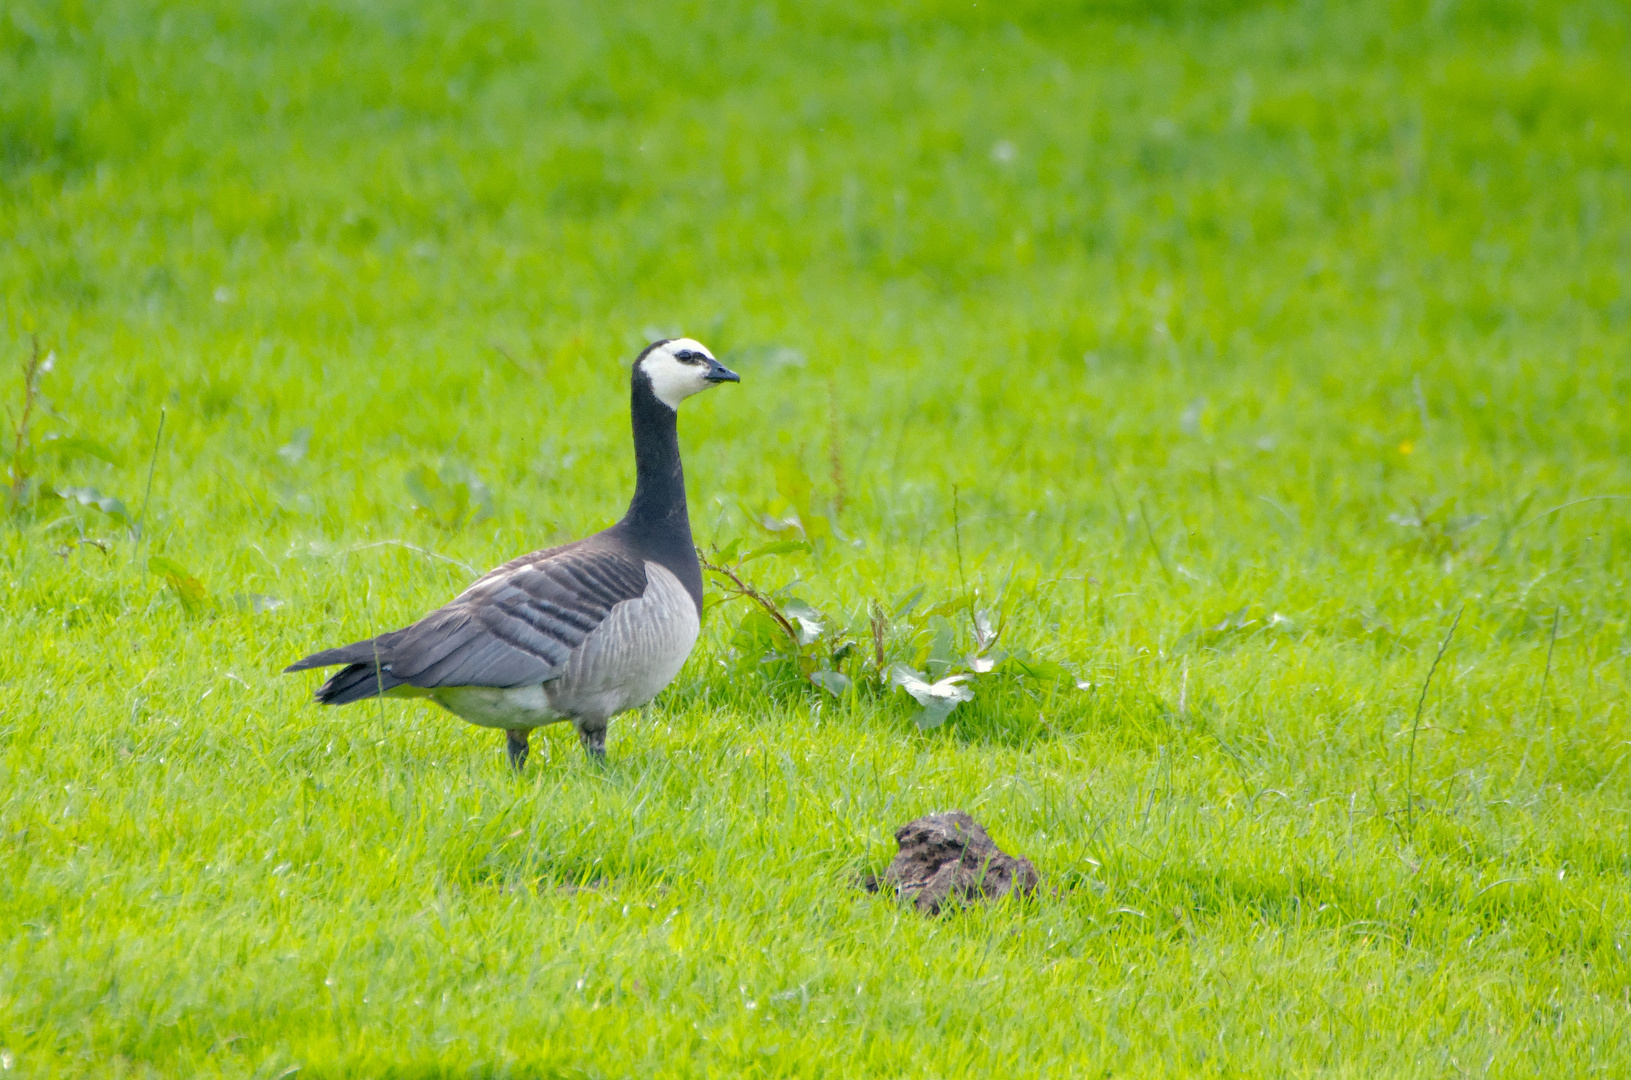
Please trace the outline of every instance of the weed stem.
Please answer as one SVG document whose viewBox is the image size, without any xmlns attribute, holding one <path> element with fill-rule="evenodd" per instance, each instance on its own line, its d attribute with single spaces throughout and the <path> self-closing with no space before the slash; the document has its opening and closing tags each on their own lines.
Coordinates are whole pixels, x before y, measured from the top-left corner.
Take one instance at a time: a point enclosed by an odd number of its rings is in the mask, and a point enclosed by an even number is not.
<svg viewBox="0 0 1631 1080">
<path fill-rule="evenodd" d="M 143 534 L 145 517 L 150 499 L 157 459 L 159 452 L 166 422 L 166 409 L 161 406 L 160 421 L 157 430 L 146 479 L 143 503 L 135 524 L 134 531 L 138 540 Z"/>
<path fill-rule="evenodd" d="M 1174 583 L 1173 576 L 1164 553 L 1156 541 L 1144 501 L 1140 499 L 1139 504 L 1140 513 L 1150 545 L 1156 556 L 1164 576 L 1169 585 Z"/>
<path fill-rule="evenodd" d="M 1408 755 L 1407 772 L 1407 806 L 1406 823 L 1407 833 L 1413 835 L 1413 774 L 1416 740 L 1428 690 L 1434 675 L 1454 636 L 1465 609 L 1464 603 L 1459 609 L 1437 652 L 1425 680 L 1419 697 L 1411 732 Z"/>
</svg>

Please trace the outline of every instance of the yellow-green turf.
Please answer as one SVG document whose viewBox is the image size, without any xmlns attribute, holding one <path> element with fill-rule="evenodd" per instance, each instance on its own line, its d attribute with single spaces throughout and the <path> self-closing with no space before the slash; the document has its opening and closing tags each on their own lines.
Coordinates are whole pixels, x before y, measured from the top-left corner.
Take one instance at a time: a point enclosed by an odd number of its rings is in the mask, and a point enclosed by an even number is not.
<svg viewBox="0 0 1631 1080">
<path fill-rule="evenodd" d="M 0 395 L 16 419 L 31 336 L 55 356 L 30 437 L 38 467 L 0 533 L 0 1077 L 1307 1076 L 1631 1076 L 1627 577 L 1631 518 L 1631 18 L 1619 1 L 769 3 L 11 0 L 0 8 Z M 614 721 L 603 770 L 551 728 L 517 778 L 497 737 L 416 701 L 319 709 L 286 662 L 417 617 L 489 565 L 615 520 L 631 487 L 626 364 L 650 332 L 698 336 L 741 369 L 742 381 L 687 404 L 681 428 L 699 542 L 760 541 L 789 504 L 837 528 L 812 557 L 767 557 L 746 567 L 864 633 L 867 604 L 927 587 L 921 609 L 973 591 L 1005 621 L 1001 645 L 1070 666 L 1090 687 L 998 672 L 940 730 L 918 732 L 909 699 L 870 684 L 864 648 L 845 662 L 859 689 L 841 701 L 731 650 L 741 606 L 712 609 L 694 659 L 648 713 Z M 891 829 L 923 811 L 969 809 L 1055 887 L 1032 901 L 927 920 L 852 886 L 892 856 Z M 965 613 L 891 635 L 891 659 L 915 660 L 934 629 L 972 641 Z M 456 486 L 476 477 L 491 511 L 463 524 Z M 50 491 L 122 499 L 128 518 Z M 1465 609 L 1423 701 L 1433 657 Z"/>
</svg>

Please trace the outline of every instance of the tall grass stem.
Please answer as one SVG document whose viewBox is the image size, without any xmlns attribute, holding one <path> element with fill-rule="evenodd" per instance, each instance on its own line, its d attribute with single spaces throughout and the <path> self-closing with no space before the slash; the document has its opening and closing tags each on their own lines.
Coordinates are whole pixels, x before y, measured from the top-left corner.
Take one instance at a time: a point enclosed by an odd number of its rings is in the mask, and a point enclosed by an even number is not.
<svg viewBox="0 0 1631 1080">
<path fill-rule="evenodd" d="M 1407 832 L 1413 835 L 1414 824 L 1413 801 L 1413 777 L 1416 743 L 1428 691 L 1435 673 L 1449 646 L 1465 610 L 1465 603 L 1458 610 L 1446 634 L 1439 647 L 1422 686 L 1412 725 L 1408 755 L 1406 792 L 1407 796 L 1406 819 Z"/>
</svg>

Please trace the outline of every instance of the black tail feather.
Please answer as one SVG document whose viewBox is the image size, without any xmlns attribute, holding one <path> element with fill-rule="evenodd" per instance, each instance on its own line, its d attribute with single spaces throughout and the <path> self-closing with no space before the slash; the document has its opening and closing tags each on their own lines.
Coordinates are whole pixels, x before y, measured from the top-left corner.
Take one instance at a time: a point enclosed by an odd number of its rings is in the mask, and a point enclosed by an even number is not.
<svg viewBox="0 0 1631 1080">
<path fill-rule="evenodd" d="M 321 704 L 340 705 L 377 696 L 404 683 L 389 672 L 390 648 L 398 634 L 390 633 L 337 648 L 325 650 L 310 655 L 283 669 L 288 673 L 343 664 L 347 665 L 332 676 L 316 691 L 315 698 Z"/>
<path fill-rule="evenodd" d="M 396 678 L 389 672 L 378 667 L 372 661 L 365 663 L 351 663 L 331 677 L 316 691 L 315 698 L 320 704 L 341 705 L 373 697 L 402 684 L 402 680 Z"/>
<path fill-rule="evenodd" d="M 324 650 L 310 655 L 285 668 L 285 674 L 305 670 L 342 664 L 371 663 L 381 660 L 388 660 L 389 648 L 395 634 L 386 634 L 377 638 L 367 639 L 340 647 Z"/>
</svg>

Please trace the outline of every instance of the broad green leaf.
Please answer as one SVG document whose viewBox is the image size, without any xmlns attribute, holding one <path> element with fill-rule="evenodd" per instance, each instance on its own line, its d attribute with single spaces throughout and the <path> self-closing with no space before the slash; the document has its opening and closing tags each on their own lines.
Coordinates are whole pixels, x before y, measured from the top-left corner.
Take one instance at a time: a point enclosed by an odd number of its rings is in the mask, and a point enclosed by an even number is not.
<svg viewBox="0 0 1631 1080">
<path fill-rule="evenodd" d="M 1010 657 L 1008 663 L 1010 667 L 1022 674 L 1044 681 L 1076 681 L 1076 676 L 1068 667 L 1054 661 L 1037 659 L 1021 659 L 1017 657 Z"/>
<path fill-rule="evenodd" d="M 790 649 L 791 645 L 782 629 L 764 609 L 755 604 L 745 612 L 732 639 L 732 644 L 740 653 L 754 659 L 769 651 L 784 652 Z"/>
<path fill-rule="evenodd" d="M 848 692 L 852 685 L 851 680 L 842 673 L 826 669 L 813 672 L 809 677 L 812 683 L 827 691 L 836 697 L 841 697 Z"/>
<path fill-rule="evenodd" d="M 812 485 L 810 479 L 797 461 L 789 457 L 785 457 L 775 463 L 776 486 L 779 494 L 796 508 L 802 511 L 809 504 Z"/>
<path fill-rule="evenodd" d="M 82 436 L 64 436 L 47 435 L 36 448 L 38 454 L 50 454 L 61 458 L 90 457 L 112 464 L 117 464 L 120 458 L 114 451 L 98 441 Z"/>
<path fill-rule="evenodd" d="M 485 484 L 467 467 L 456 462 L 443 461 L 435 471 L 425 464 L 416 465 L 404 475 L 404 485 L 413 499 L 415 512 L 423 519 L 442 529 L 453 530 L 489 516 L 491 509 L 491 495 Z"/>
<path fill-rule="evenodd" d="M 744 564 L 765 556 L 789 554 L 794 553 L 807 554 L 812 551 L 811 545 L 804 540 L 782 540 L 771 542 L 753 549 L 740 558 L 739 563 Z"/>
<path fill-rule="evenodd" d="M 773 514 L 758 515 L 755 519 L 760 526 L 773 533 L 786 532 L 794 532 L 803 536 L 803 527 L 797 516 L 792 514 L 782 515 Z"/>
<path fill-rule="evenodd" d="M 102 494 L 95 488 L 83 486 L 58 488 L 56 494 L 65 500 L 73 500 L 83 505 L 95 508 L 127 525 L 132 521 L 125 504 L 116 497 Z"/>
<path fill-rule="evenodd" d="M 973 691 L 960 684 L 971 676 L 965 675 L 954 675 L 934 683 L 927 682 L 911 669 L 897 664 L 891 668 L 891 681 L 909 694 L 923 707 L 916 720 L 919 727 L 925 729 L 939 726 L 957 705 L 973 699 Z"/>
<path fill-rule="evenodd" d="M 890 616 L 892 620 L 904 619 L 912 610 L 922 598 L 926 590 L 926 586 L 920 586 L 896 601 Z"/>
<path fill-rule="evenodd" d="M 905 664 L 895 663 L 888 668 L 890 683 L 896 686 L 903 687 L 911 683 L 927 683 L 925 675 L 921 672 Z"/>
<path fill-rule="evenodd" d="M 926 661 L 927 669 L 932 676 L 939 677 L 947 673 L 960 659 L 955 650 L 955 636 L 952 628 L 941 620 L 936 620 L 940 624 L 935 629 Z"/>
<path fill-rule="evenodd" d="M 714 609 L 731 599 L 717 590 L 705 587 L 701 612 L 699 617 L 701 622 L 706 624 Z"/>
<path fill-rule="evenodd" d="M 993 650 L 986 653 L 972 654 L 965 658 L 965 665 L 975 673 L 982 674 L 990 672 L 1007 657 L 1006 653 L 1000 650 Z"/>
<path fill-rule="evenodd" d="M 825 618 L 816 608 L 801 600 L 791 598 L 781 605 L 782 611 L 794 624 L 798 631 L 800 646 L 808 645 L 819 639 L 825 631 Z"/>
<path fill-rule="evenodd" d="M 732 539 L 726 546 L 717 550 L 710 561 L 723 565 L 730 565 L 736 562 L 738 553 L 742 542 L 741 537 Z"/>
<path fill-rule="evenodd" d="M 925 616 L 949 616 L 960 612 L 972 605 L 973 596 L 963 595 L 946 600 L 932 606 L 925 611 Z"/>
<path fill-rule="evenodd" d="M 977 609 L 973 615 L 974 630 L 977 644 L 982 650 L 988 647 L 997 636 L 998 631 L 994 627 L 994 613 L 988 609 Z"/>
<path fill-rule="evenodd" d="M 952 700 L 938 699 L 933 699 L 922 708 L 915 718 L 916 724 L 920 730 L 929 730 L 937 728 L 943 724 L 958 703 Z"/>
<path fill-rule="evenodd" d="M 150 572 L 165 578 L 166 582 L 177 594 L 188 608 L 208 597 L 208 590 L 199 579 L 174 560 L 164 556 L 154 555 L 149 558 L 147 565 Z"/>
<path fill-rule="evenodd" d="M 812 541 L 827 540 L 833 538 L 833 530 L 828 518 L 822 515 L 810 514 L 802 517 L 806 537 Z"/>
</svg>

